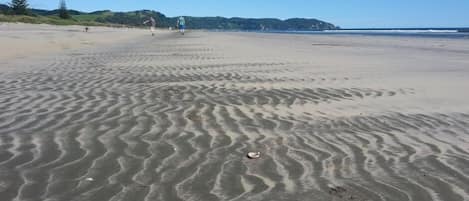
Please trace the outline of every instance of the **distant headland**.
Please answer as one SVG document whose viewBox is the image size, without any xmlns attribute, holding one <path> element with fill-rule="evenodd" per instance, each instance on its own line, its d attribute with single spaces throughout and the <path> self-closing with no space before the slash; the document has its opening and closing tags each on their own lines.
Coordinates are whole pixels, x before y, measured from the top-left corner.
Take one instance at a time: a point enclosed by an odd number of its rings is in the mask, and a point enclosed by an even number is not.
<svg viewBox="0 0 469 201">
<path fill-rule="evenodd" d="M 22 18 L 14 18 L 18 20 L 8 19 L 9 6 L 0 3 L 0 14 L 3 14 L 0 21 L 17 21 L 29 23 L 33 23 L 36 21 L 42 21 L 39 23 L 50 23 L 75 24 L 100 25 L 107 24 L 131 26 L 135 27 L 142 26 L 142 22 L 148 19 L 150 16 L 156 19 L 158 27 L 170 27 L 176 25 L 177 17 L 168 17 L 159 12 L 150 10 L 143 10 L 124 12 L 116 12 L 108 10 L 89 12 L 85 12 L 74 10 L 67 10 L 72 17 L 66 21 L 56 21 L 61 19 L 58 18 L 59 10 L 29 9 L 30 15 Z M 187 26 L 192 29 L 208 29 L 231 30 L 299 30 L 310 31 L 333 30 L 340 28 L 331 23 L 315 19 L 295 18 L 283 20 L 272 18 L 260 18 L 258 19 L 233 17 L 235 18 L 215 17 L 197 17 L 185 16 L 187 21 Z M 34 19 L 35 17 L 42 20 Z"/>
</svg>

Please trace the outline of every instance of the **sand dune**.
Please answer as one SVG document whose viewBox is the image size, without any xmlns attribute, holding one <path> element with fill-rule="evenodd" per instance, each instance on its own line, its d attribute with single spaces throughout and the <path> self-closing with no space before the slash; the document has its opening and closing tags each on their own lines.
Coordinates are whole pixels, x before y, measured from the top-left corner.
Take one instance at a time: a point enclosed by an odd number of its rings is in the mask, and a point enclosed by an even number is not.
<svg viewBox="0 0 469 201">
<path fill-rule="evenodd" d="M 420 201 L 424 200 L 467 201 L 469 197 L 469 107 L 466 89 L 469 84 L 467 41 L 463 40 L 340 36 L 336 37 L 192 32 L 183 37 L 175 33 L 165 32 L 153 38 L 145 35 L 121 43 L 92 50 L 80 50 L 50 57 L 44 64 L 30 63 L 31 68 L 0 74 L 0 200 L 83 200 L 92 201 L 115 200 L 229 200 L 233 201 L 256 200 L 344 200 Z M 245 156 L 248 151 L 261 151 L 262 158 L 250 161 Z M 315 44 L 342 44 L 328 46 Z"/>
</svg>

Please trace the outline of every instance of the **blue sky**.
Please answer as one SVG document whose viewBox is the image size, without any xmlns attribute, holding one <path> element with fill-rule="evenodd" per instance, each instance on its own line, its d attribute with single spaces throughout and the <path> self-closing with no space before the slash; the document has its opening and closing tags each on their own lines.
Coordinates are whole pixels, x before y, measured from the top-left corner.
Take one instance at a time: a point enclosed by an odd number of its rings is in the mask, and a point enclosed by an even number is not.
<svg viewBox="0 0 469 201">
<path fill-rule="evenodd" d="M 187 15 L 196 16 L 220 16 L 231 17 L 235 16 L 246 17 L 272 17 L 284 19 L 295 17 L 315 18 L 333 23 L 344 28 L 396 27 L 469 27 L 469 0 L 229 0 L 115 0 L 67 0 L 68 7 L 72 9 L 87 11 L 110 9 L 116 11 L 124 11 L 144 9 L 157 10 L 169 16 Z M 59 0 L 29 0 L 31 7 L 53 9 L 57 7 Z M 0 0 L 0 2 L 10 2 L 7 0 Z"/>
</svg>

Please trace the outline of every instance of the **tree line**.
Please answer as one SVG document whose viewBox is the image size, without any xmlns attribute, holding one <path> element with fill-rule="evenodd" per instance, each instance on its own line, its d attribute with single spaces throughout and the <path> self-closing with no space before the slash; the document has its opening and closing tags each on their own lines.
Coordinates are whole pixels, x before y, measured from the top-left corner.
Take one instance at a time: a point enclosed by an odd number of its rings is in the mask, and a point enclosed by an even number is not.
<svg viewBox="0 0 469 201">
<path fill-rule="evenodd" d="M 33 15 L 29 7 L 29 4 L 27 0 L 13 0 L 8 4 L 8 8 L 2 8 L 2 10 L 6 13 L 4 14 L 19 15 Z M 59 3 L 58 12 L 58 16 L 63 19 L 69 19 L 72 17 L 71 16 L 68 11 L 65 0 L 60 0 Z"/>
</svg>

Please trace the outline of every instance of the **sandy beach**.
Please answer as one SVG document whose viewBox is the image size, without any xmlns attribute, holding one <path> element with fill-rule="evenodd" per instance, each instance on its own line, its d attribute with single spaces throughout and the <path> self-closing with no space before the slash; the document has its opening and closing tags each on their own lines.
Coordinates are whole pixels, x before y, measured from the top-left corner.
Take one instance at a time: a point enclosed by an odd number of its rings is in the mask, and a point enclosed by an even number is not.
<svg viewBox="0 0 469 201">
<path fill-rule="evenodd" d="M 0 62 L 7 63 L 5 62 L 14 61 L 18 62 L 24 60 L 31 61 L 29 60 L 40 58 L 44 56 L 49 60 L 48 56 L 72 51 L 79 49 L 94 48 L 101 46 L 116 44 L 134 37 L 140 36 L 148 30 L 138 29 L 134 29 L 99 27 L 89 27 L 89 32 L 84 34 L 85 26 L 58 26 L 42 24 L 38 25 L 25 24 L 21 23 L 0 23 Z"/>
<path fill-rule="evenodd" d="M 23 25 L 1 24 L 0 32 L 0 200 L 31 201 L 154 201 L 469 201 L 469 39 L 453 39 L 373 36 L 268 34 L 189 31 L 184 37 L 175 32 L 160 31 L 152 38 L 147 30 L 92 28 L 90 33 L 81 33 L 81 27 L 59 27 L 44 25 Z M 250 151 L 262 153 L 260 159 L 250 160 L 245 156 Z"/>
</svg>

